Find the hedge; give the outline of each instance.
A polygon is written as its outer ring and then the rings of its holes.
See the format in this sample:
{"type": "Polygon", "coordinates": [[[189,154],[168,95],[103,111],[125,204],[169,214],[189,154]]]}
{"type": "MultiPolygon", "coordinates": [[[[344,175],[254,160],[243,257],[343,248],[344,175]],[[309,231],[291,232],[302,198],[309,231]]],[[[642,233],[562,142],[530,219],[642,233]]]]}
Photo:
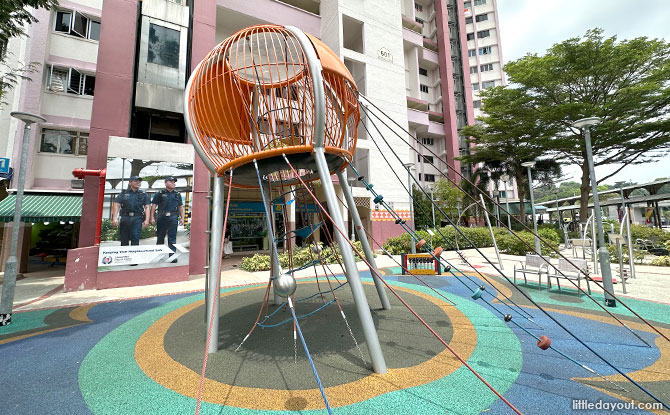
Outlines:
{"type": "MultiPolygon", "coordinates": [[[[250,272],[270,270],[271,266],[270,256],[267,254],[256,254],[251,257],[243,257],[240,265],[240,269],[250,272]]],[[[292,268],[297,268],[307,264],[318,259],[318,255],[311,252],[311,247],[305,247],[303,248],[297,248],[293,250],[292,261],[293,259],[292,268]]],[[[338,258],[341,262],[340,246],[336,245],[334,250],[329,246],[324,247],[321,253],[321,257],[325,259],[326,264],[338,263],[338,258]]],[[[283,269],[290,269],[288,252],[279,253],[279,258],[280,264],[283,269]]],[[[358,251],[363,252],[360,241],[355,241],[354,245],[358,251]]],[[[357,261],[363,260],[354,252],[355,257],[357,261]]]]}

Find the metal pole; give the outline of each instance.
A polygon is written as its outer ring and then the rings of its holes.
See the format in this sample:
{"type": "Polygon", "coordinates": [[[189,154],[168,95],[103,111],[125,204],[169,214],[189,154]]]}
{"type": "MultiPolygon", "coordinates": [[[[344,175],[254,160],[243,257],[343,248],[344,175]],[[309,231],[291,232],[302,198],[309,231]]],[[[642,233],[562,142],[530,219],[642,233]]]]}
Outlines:
{"type": "Polygon", "coordinates": [[[432,220],[433,228],[436,228],[435,219],[435,208],[434,204],[435,204],[434,194],[434,190],[435,189],[431,188],[431,202],[432,216],[432,220]]]}
{"type": "MultiPolygon", "coordinates": [[[[269,245],[271,260],[271,276],[273,282],[280,276],[282,272],[278,256],[278,252],[275,248],[277,243],[274,241],[275,229],[275,225],[274,214],[271,201],[272,197],[269,184],[263,184],[264,192],[268,195],[265,199],[265,205],[267,220],[268,231],[267,234],[269,241],[269,245]]],[[[279,305],[283,303],[283,299],[273,290],[273,302],[275,305],[279,305]]]]}
{"type": "MultiPolygon", "coordinates": [[[[584,129],[586,146],[587,158],[589,166],[589,171],[591,179],[595,214],[598,234],[598,249],[602,279],[604,287],[609,292],[614,292],[611,272],[608,252],[606,248],[601,214],[598,194],[597,183],[593,162],[590,133],[590,126],[586,125],[584,129]]],[[[605,304],[610,307],[616,307],[616,301],[611,295],[605,292],[605,304]]]]}
{"type": "Polygon", "coordinates": [[[500,270],[504,270],[503,265],[497,245],[497,243],[495,237],[486,208],[483,196],[480,192],[480,198],[484,211],[485,219],[491,235],[495,250],[497,257],[500,270]]]}
{"type": "MultiPolygon", "coordinates": [[[[407,167],[408,175],[409,202],[410,217],[412,222],[412,227],[411,225],[412,230],[416,230],[414,213],[413,206],[413,193],[411,168],[411,164],[404,166],[407,167]]],[[[412,254],[416,254],[416,248],[415,244],[410,237],[410,248],[412,254]]]]}
{"type": "Polygon", "coordinates": [[[17,192],[15,200],[15,206],[10,245],[10,249],[9,256],[5,265],[5,269],[2,293],[0,304],[0,326],[11,324],[15,288],[18,269],[18,263],[17,254],[19,234],[21,223],[21,213],[26,171],[26,167],[30,143],[30,134],[32,121],[25,121],[17,186],[17,192]]]}
{"type": "Polygon", "coordinates": [[[620,188],[620,192],[622,200],[622,219],[620,232],[623,234],[623,227],[625,222],[627,232],[626,233],[628,253],[629,253],[629,261],[631,273],[631,278],[635,278],[635,273],[633,255],[632,237],[630,233],[630,221],[629,208],[625,201],[624,193],[622,188],[620,188]]]}
{"type": "MultiPolygon", "coordinates": [[[[379,272],[373,253],[369,245],[368,239],[366,235],[350,188],[342,171],[338,169],[337,175],[344,194],[353,223],[355,229],[367,260],[375,271],[379,272]]],[[[383,283],[380,281],[378,276],[373,272],[372,274],[374,283],[380,299],[382,306],[385,310],[392,309],[386,293],[383,283]]]]}
{"type": "MultiPolygon", "coordinates": [[[[364,334],[372,362],[373,370],[377,373],[382,374],[387,372],[387,368],[365,294],[356,265],[351,247],[340,232],[334,232],[340,247],[346,273],[346,277],[350,287],[364,334]]],[[[323,147],[314,147],[314,156],[321,181],[323,191],[327,202],[330,215],[338,228],[344,231],[344,224],[326,160],[323,147]]]]}
{"type": "Polygon", "coordinates": [[[212,334],[208,346],[208,353],[214,353],[218,351],[219,315],[220,298],[219,289],[216,282],[220,280],[217,275],[220,271],[222,239],[223,235],[224,207],[224,197],[225,191],[224,189],[225,177],[214,176],[213,201],[210,240],[210,261],[208,270],[207,304],[207,323],[205,335],[207,337],[207,329],[211,326],[212,334]],[[213,322],[210,321],[213,315],[213,322]]]}
{"type": "MultiPolygon", "coordinates": [[[[529,166],[527,169],[529,184],[529,188],[532,214],[532,218],[535,235],[534,240],[536,253],[541,256],[541,248],[539,239],[537,236],[538,231],[537,226],[536,214],[534,202],[534,196],[533,192],[532,183],[531,167],[529,166]]],[[[525,212],[522,213],[525,215],[525,212]]]]}
{"type": "Polygon", "coordinates": [[[509,202],[509,196],[507,192],[507,182],[508,181],[504,180],[504,185],[506,204],[507,216],[508,228],[511,233],[511,216],[509,202]]]}

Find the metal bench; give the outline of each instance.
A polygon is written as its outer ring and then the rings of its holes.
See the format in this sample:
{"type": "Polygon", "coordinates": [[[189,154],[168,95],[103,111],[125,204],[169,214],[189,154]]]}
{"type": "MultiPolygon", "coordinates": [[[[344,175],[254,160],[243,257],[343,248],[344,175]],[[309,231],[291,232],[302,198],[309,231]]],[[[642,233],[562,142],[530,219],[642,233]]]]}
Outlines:
{"type": "Polygon", "coordinates": [[[551,290],[551,278],[555,278],[560,291],[560,279],[577,280],[578,296],[581,296],[581,281],[583,278],[586,282],[588,293],[591,294],[589,279],[584,275],[588,270],[587,260],[583,259],[573,259],[567,260],[559,257],[558,271],[555,270],[551,271],[547,274],[548,286],[548,290],[551,290]]]}
{"type": "Polygon", "coordinates": [[[538,275],[538,289],[541,289],[542,273],[548,274],[548,268],[549,257],[541,257],[540,255],[532,254],[526,254],[525,261],[524,263],[519,261],[514,264],[514,284],[516,284],[516,279],[517,273],[523,274],[524,282],[527,284],[526,274],[538,275]]]}
{"type": "Polygon", "coordinates": [[[577,248],[581,248],[582,258],[586,259],[587,253],[591,256],[592,246],[593,248],[592,241],[590,238],[583,239],[581,238],[576,238],[568,240],[572,249],[572,253],[573,257],[577,257],[577,248]]]}

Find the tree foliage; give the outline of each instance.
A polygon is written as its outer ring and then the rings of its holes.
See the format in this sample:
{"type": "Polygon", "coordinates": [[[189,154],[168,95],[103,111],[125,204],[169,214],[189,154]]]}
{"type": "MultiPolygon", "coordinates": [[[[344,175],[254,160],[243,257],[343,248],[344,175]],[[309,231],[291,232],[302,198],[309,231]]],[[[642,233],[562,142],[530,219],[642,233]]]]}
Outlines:
{"type": "Polygon", "coordinates": [[[37,63],[30,63],[24,64],[19,62],[16,67],[6,64],[8,42],[11,38],[26,35],[26,27],[30,24],[37,22],[37,20],[32,13],[32,8],[43,8],[52,9],[58,6],[58,0],[2,0],[0,3],[0,103],[6,92],[14,87],[22,80],[26,80],[30,79],[30,75],[36,71],[37,67],[37,63]]]}
{"type": "MultiPolygon", "coordinates": [[[[519,189],[521,208],[520,212],[524,211],[524,200],[529,198],[527,174],[527,170],[521,163],[533,160],[538,161],[533,170],[533,178],[542,182],[553,182],[560,174],[560,168],[554,159],[540,157],[546,155],[546,148],[552,137],[537,120],[538,110],[533,99],[521,90],[503,87],[495,87],[482,92],[485,115],[479,119],[482,123],[464,127],[460,134],[472,137],[469,142],[475,144],[470,153],[460,159],[466,162],[483,165],[475,179],[485,187],[490,180],[497,184],[503,175],[507,175],[515,179],[519,189]]],[[[520,220],[525,221],[525,215],[521,215],[520,220]]]]}
{"type": "MultiPolygon", "coordinates": [[[[592,29],[580,38],[572,38],[551,47],[543,57],[532,53],[505,65],[505,71],[514,87],[512,95],[523,97],[508,101],[512,106],[521,100],[535,110],[536,121],[530,125],[543,132],[536,137],[545,151],[565,163],[578,165],[583,169],[580,190],[581,217],[586,218],[590,179],[583,131],[572,127],[572,122],[585,117],[599,117],[604,122],[592,129],[591,138],[595,166],[617,164],[617,168],[608,175],[597,178],[599,182],[606,180],[628,165],[648,162],[670,147],[670,44],[662,40],[643,37],[620,41],[614,36],[605,39],[602,29],[592,29]]],[[[517,111],[520,117],[527,117],[527,107],[523,106],[517,111]]],[[[483,109],[487,111],[487,99],[483,109]]]]}

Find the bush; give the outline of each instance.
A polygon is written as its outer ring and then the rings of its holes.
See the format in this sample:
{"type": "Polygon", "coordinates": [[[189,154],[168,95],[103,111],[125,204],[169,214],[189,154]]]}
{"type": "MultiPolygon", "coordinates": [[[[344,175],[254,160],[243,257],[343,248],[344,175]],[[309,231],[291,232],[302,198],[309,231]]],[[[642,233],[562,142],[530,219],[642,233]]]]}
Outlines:
{"type": "MultiPolygon", "coordinates": [[[[250,272],[270,270],[271,266],[270,256],[267,254],[256,254],[251,257],[243,257],[240,265],[240,269],[250,272]]],[[[292,268],[298,268],[318,259],[318,255],[311,252],[311,246],[293,249],[292,255],[292,268]]],[[[335,248],[328,246],[322,249],[321,256],[326,264],[334,264],[341,260],[340,247],[336,244],[335,248]]],[[[282,268],[287,269],[291,268],[289,262],[289,252],[279,253],[279,261],[282,268]]],[[[355,241],[354,245],[358,251],[363,252],[360,241],[355,241]]],[[[357,261],[362,261],[361,257],[354,251],[354,255],[357,261]]]]}
{"type": "Polygon", "coordinates": [[[660,266],[670,266],[670,256],[662,256],[653,259],[651,265],[660,266]]]}
{"type": "MultiPolygon", "coordinates": [[[[515,233],[520,237],[520,239],[513,235],[507,234],[503,235],[497,240],[499,250],[511,255],[518,255],[522,256],[528,253],[534,253],[534,248],[535,238],[533,234],[529,232],[523,231],[515,233]]],[[[556,255],[553,249],[557,249],[560,239],[557,233],[546,229],[538,229],[538,234],[550,244],[541,243],[541,248],[543,255],[547,255],[552,256],[556,255]]]]}
{"type": "MultiPolygon", "coordinates": [[[[619,262],[618,252],[615,244],[608,244],[607,246],[610,262],[614,264],[618,264],[619,262]]],[[[646,252],[640,250],[634,249],[633,251],[634,263],[642,264],[646,252]]],[[[629,259],[628,250],[626,247],[623,247],[622,258],[624,263],[627,264],[629,263],[629,259]]]]}
{"type": "MultiPolygon", "coordinates": [[[[476,227],[472,228],[462,227],[458,228],[465,236],[455,230],[453,226],[447,226],[434,231],[431,246],[434,248],[439,246],[446,250],[456,250],[456,240],[460,249],[467,249],[475,247],[479,248],[492,247],[493,243],[488,227],[476,227]]],[[[410,241],[414,242],[408,233],[403,233],[405,234],[387,239],[383,246],[390,254],[397,255],[411,252],[410,245],[410,241]]],[[[497,240],[508,233],[502,228],[495,228],[494,226],[493,231],[497,240]]],[[[431,244],[431,237],[426,231],[420,230],[417,233],[419,237],[431,244]]]]}

